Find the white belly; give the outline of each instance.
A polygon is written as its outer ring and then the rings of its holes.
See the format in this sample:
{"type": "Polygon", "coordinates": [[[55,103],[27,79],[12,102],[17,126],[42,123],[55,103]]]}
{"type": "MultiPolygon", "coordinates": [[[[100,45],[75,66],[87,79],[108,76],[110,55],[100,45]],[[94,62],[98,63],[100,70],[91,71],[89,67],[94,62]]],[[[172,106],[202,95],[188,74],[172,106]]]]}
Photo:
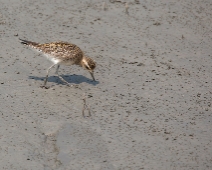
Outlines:
{"type": "Polygon", "coordinates": [[[61,62],[61,60],[53,57],[53,56],[48,54],[44,54],[45,57],[49,60],[55,64],[57,64],[61,62]]]}

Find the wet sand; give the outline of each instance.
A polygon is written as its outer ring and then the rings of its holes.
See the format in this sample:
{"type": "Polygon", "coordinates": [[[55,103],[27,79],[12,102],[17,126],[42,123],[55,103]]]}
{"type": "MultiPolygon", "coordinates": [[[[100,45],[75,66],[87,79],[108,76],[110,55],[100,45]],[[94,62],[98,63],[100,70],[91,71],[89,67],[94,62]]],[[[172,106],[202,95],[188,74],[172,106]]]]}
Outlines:
{"type": "Polygon", "coordinates": [[[10,0],[6,1],[0,0],[0,39],[1,43],[0,54],[0,109],[0,169],[17,170],[71,170],[87,169],[92,170],[117,170],[140,169],[151,170],[212,169],[212,105],[212,56],[211,52],[212,40],[211,24],[212,20],[212,4],[210,0],[203,1],[199,0],[176,1],[162,0],[144,0],[137,4],[132,0],[124,0],[112,3],[108,1],[98,0],[47,1],[35,0],[20,1],[10,0]],[[60,72],[65,80],[76,86],[67,88],[54,73],[56,68],[51,70],[48,83],[50,89],[40,89],[46,74],[46,70],[51,64],[46,58],[20,43],[17,38],[25,39],[41,43],[61,40],[76,44],[98,64],[95,73],[96,82],[93,82],[88,72],[77,66],[61,66],[60,72]],[[82,113],[84,93],[92,116],[83,118],[82,113]],[[126,4],[120,2],[128,2],[128,15],[126,11],[126,4]]]}

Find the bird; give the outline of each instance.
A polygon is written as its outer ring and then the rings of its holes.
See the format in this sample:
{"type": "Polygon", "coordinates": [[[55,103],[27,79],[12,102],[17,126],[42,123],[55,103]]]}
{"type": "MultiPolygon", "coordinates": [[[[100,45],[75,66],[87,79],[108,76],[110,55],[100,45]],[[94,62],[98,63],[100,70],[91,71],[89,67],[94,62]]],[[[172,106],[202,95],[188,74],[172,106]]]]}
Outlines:
{"type": "Polygon", "coordinates": [[[19,37],[19,39],[21,43],[30,47],[41,53],[49,60],[53,63],[47,70],[47,72],[46,76],[44,80],[43,88],[48,88],[46,85],[48,80],[49,72],[51,68],[57,65],[56,71],[55,74],[59,77],[61,81],[70,86],[70,84],[60,76],[58,72],[60,67],[60,65],[64,65],[69,66],[74,65],[72,64],[78,65],[89,71],[93,80],[94,81],[95,81],[94,74],[94,70],[96,67],[96,63],[94,60],[87,56],[85,56],[83,52],[77,45],[70,43],[62,41],[53,42],[40,44],[40,43],[30,41],[21,39],[19,37]]]}

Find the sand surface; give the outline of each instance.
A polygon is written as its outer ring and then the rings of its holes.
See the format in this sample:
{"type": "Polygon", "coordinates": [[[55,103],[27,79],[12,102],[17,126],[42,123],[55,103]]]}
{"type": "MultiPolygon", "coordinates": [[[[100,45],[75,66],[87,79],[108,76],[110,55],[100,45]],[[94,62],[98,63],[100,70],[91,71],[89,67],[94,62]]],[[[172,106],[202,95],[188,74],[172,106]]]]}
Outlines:
{"type": "Polygon", "coordinates": [[[0,0],[0,78],[0,169],[5,170],[135,170],[143,169],[148,170],[180,170],[184,169],[203,170],[212,170],[212,88],[212,0],[140,0],[140,3],[136,3],[132,0],[122,0],[118,2],[99,0],[6,0],[0,0]],[[64,79],[76,86],[67,88],[54,74],[55,68],[51,70],[48,83],[50,89],[40,89],[46,74],[46,70],[51,64],[44,56],[19,43],[18,38],[25,39],[41,43],[61,40],[77,44],[85,53],[96,61],[97,65],[95,72],[96,82],[92,82],[89,72],[77,66],[62,66],[60,72],[64,79]],[[92,116],[83,118],[82,113],[84,93],[92,116]],[[120,2],[128,2],[128,15],[126,11],[126,4],[120,2]]]}

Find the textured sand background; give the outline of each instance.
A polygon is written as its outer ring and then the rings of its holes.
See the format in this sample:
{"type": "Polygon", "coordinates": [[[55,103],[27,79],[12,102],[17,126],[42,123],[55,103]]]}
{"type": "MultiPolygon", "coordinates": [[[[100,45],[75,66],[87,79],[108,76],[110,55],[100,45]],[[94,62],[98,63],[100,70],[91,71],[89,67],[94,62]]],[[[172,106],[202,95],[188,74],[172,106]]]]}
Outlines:
{"type": "Polygon", "coordinates": [[[191,169],[212,170],[212,104],[212,47],[212,0],[140,0],[140,3],[136,3],[132,0],[122,0],[122,2],[129,2],[129,15],[125,11],[125,4],[118,2],[114,2],[99,0],[6,0],[0,0],[0,69],[0,169],[17,170],[78,170],[82,169],[95,170],[105,169],[110,170],[136,170],[141,169],[150,170],[191,169]],[[54,75],[55,69],[51,70],[49,81],[50,89],[43,89],[39,87],[43,82],[47,68],[52,64],[41,55],[19,43],[18,38],[26,39],[42,43],[60,40],[71,42],[81,47],[85,54],[93,58],[98,64],[95,74],[97,82],[93,83],[88,72],[76,66],[70,67],[61,66],[60,72],[67,81],[79,85],[75,87],[67,87],[54,75]],[[87,102],[91,109],[92,117],[88,118],[82,118],[83,96],[84,92],[87,97],[87,102]]]}

